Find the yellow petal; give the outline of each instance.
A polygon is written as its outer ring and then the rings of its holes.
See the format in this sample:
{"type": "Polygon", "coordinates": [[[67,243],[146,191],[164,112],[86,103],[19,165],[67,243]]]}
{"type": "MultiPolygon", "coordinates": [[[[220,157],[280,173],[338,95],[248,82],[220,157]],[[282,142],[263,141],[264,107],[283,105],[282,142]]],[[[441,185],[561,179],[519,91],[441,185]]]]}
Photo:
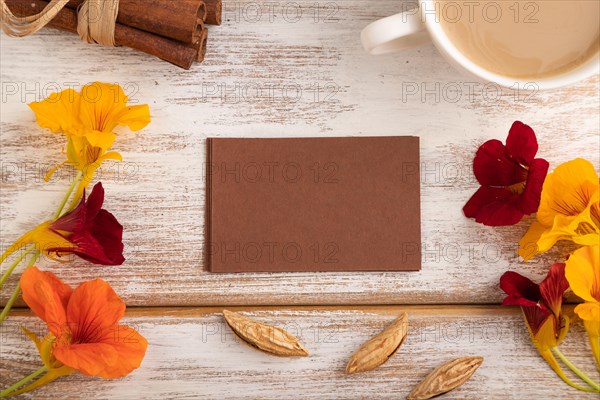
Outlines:
{"type": "Polygon", "coordinates": [[[109,84],[97,82],[83,86],[81,93],[82,97],[81,108],[81,119],[85,127],[89,130],[94,130],[102,132],[111,132],[115,126],[112,121],[115,115],[119,114],[125,108],[128,99],[119,85],[109,84]]]}
{"type": "Polygon", "coordinates": [[[596,302],[600,301],[600,245],[583,247],[572,253],[566,263],[565,273],[571,288],[575,294],[587,302],[596,302]]]}
{"type": "Polygon", "coordinates": [[[39,247],[40,251],[47,252],[49,248],[66,248],[73,249],[76,247],[70,241],[52,230],[48,228],[52,221],[48,221],[39,225],[31,231],[33,240],[39,247]]]}
{"type": "Polygon", "coordinates": [[[71,136],[67,138],[67,150],[66,152],[68,161],[77,168],[78,166],[82,164],[82,149],[84,148],[86,139],[81,137],[71,136]]]}
{"type": "Polygon", "coordinates": [[[570,239],[575,243],[584,246],[592,246],[600,242],[600,234],[587,234],[585,235],[580,235],[574,236],[570,239]]]}
{"type": "Polygon", "coordinates": [[[34,111],[38,123],[41,127],[50,129],[53,133],[61,132],[70,133],[74,133],[81,127],[81,123],[77,118],[80,106],[80,95],[72,89],[68,89],[61,92],[53,93],[47,98],[40,102],[34,102],[29,104],[30,108],[34,111]]]}
{"type": "Polygon", "coordinates": [[[590,392],[594,392],[594,390],[590,388],[580,386],[575,384],[565,375],[551,351],[552,350],[548,349],[547,350],[539,352],[540,354],[549,365],[562,380],[569,385],[579,390],[590,392]]]}
{"type": "Polygon", "coordinates": [[[566,337],[569,330],[570,324],[570,319],[562,314],[560,324],[561,328],[559,329],[557,341],[556,340],[557,345],[561,343],[565,338],[566,337]]]}
{"type": "Polygon", "coordinates": [[[598,192],[598,177],[593,166],[589,161],[579,158],[569,161],[558,166],[553,173],[547,175],[543,187],[540,204],[537,214],[538,221],[547,226],[553,225],[555,215],[575,215],[581,213],[589,204],[593,195],[598,192]]]}
{"type": "Polygon", "coordinates": [[[138,131],[142,129],[149,124],[151,120],[150,117],[149,106],[146,104],[142,105],[131,106],[126,108],[114,116],[108,123],[109,126],[114,125],[112,126],[121,125],[128,126],[130,130],[134,131],[138,131]]]}
{"type": "Polygon", "coordinates": [[[554,322],[555,322],[554,318],[551,316],[544,321],[535,335],[530,331],[531,338],[535,346],[540,352],[540,353],[558,345],[566,335],[568,331],[569,325],[569,319],[563,318],[562,322],[564,327],[558,331],[555,328],[554,322]]]}
{"type": "MultiPolygon", "coordinates": [[[[589,331],[591,330],[587,330],[588,332],[588,336],[593,355],[596,361],[597,367],[600,372],[600,335],[594,335],[589,331]]],[[[596,329],[597,327],[599,325],[596,325],[596,329]]]]}
{"type": "Polygon", "coordinates": [[[122,161],[122,157],[121,154],[115,151],[105,153],[101,158],[101,161],[110,160],[122,161]]]}
{"type": "Polygon", "coordinates": [[[23,235],[16,241],[12,245],[8,247],[5,251],[0,257],[0,265],[12,254],[16,251],[25,246],[33,242],[34,240],[31,230],[23,235]]]}
{"type": "MultiPolygon", "coordinates": [[[[96,82],[85,86],[82,91],[81,119],[87,129],[107,133],[113,131],[117,125],[124,125],[129,127],[133,131],[139,130],[145,127],[150,121],[149,105],[141,105],[127,106],[128,97],[125,94],[122,88],[118,85],[96,82]]],[[[107,150],[110,147],[102,147],[107,150]]]]}
{"type": "Polygon", "coordinates": [[[518,253],[523,259],[527,261],[536,255],[542,252],[538,246],[538,241],[542,234],[549,228],[537,221],[534,221],[528,230],[519,242],[519,246],[518,253]]]}
{"type": "Polygon", "coordinates": [[[38,336],[34,333],[26,328],[25,326],[21,326],[22,331],[33,341],[39,353],[41,347],[41,343],[42,343],[38,336]]]}
{"type": "Polygon", "coordinates": [[[98,147],[105,151],[111,148],[116,138],[116,134],[110,132],[90,131],[85,134],[85,136],[90,146],[98,147]]]}
{"type": "MultiPolygon", "coordinates": [[[[600,326],[600,303],[596,302],[587,302],[578,305],[575,307],[575,311],[580,318],[585,321],[589,321],[590,323],[595,322],[600,326]]],[[[596,327],[596,332],[598,329],[596,327]]]]}

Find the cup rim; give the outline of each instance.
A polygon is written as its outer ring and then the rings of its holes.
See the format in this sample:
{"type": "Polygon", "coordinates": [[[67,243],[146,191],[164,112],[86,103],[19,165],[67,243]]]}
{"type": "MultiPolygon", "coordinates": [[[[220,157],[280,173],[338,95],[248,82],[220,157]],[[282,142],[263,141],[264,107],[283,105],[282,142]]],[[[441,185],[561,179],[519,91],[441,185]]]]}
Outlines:
{"type": "Polygon", "coordinates": [[[425,24],[436,46],[466,70],[485,81],[496,83],[502,86],[509,88],[526,89],[541,89],[539,90],[552,89],[567,86],[588,78],[600,72],[600,51],[598,52],[586,62],[572,69],[551,76],[540,78],[520,78],[503,75],[490,71],[484,68],[472,61],[457,48],[454,44],[447,36],[437,18],[427,13],[423,6],[425,3],[430,4],[435,7],[435,0],[422,0],[420,7],[421,17],[425,24]]]}

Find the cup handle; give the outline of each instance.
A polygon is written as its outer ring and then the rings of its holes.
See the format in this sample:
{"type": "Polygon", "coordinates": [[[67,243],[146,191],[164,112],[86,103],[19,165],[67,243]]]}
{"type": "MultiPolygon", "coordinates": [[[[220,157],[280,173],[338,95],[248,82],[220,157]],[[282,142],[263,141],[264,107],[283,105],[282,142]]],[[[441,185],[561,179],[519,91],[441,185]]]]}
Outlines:
{"type": "Polygon", "coordinates": [[[362,44],[366,51],[373,55],[386,54],[413,47],[429,42],[431,40],[418,10],[410,10],[405,12],[386,17],[376,21],[370,24],[362,30],[361,35],[362,44]]]}

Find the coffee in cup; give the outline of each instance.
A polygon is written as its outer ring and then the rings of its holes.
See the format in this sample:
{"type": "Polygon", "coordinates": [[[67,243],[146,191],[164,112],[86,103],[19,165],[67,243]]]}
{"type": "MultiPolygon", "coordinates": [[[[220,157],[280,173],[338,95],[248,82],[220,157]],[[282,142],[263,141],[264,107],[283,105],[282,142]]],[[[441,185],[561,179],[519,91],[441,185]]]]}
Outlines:
{"type": "Polygon", "coordinates": [[[573,69],[598,56],[600,23],[600,0],[478,0],[474,1],[438,0],[435,6],[440,23],[446,35],[461,53],[478,65],[488,70],[505,76],[534,79],[556,75],[573,69]]]}

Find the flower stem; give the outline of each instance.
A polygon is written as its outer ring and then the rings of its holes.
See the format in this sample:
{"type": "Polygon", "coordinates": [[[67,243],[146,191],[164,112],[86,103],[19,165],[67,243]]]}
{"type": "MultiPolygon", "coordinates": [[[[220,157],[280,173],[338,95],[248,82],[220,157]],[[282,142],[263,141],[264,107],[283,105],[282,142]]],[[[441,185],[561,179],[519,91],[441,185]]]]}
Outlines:
{"type": "Polygon", "coordinates": [[[564,364],[568,366],[573,372],[591,387],[596,391],[600,391],[600,385],[587,376],[587,375],[577,368],[557,347],[553,347],[552,350],[564,364]]]}
{"type": "Polygon", "coordinates": [[[1,313],[0,314],[0,326],[6,318],[9,312],[20,293],[20,283],[17,283],[17,285],[13,293],[9,299],[8,300],[1,313]]]}
{"type": "Polygon", "coordinates": [[[83,172],[79,171],[68,190],[54,215],[54,219],[57,219],[61,214],[73,191],[76,186],[81,180],[83,176],[83,172]]]}
{"type": "MultiPolygon", "coordinates": [[[[0,314],[0,326],[6,318],[8,314],[21,292],[20,282],[18,282],[13,293],[7,302],[0,314]]],[[[35,252],[25,269],[31,267],[36,261],[40,253],[39,249],[35,251],[35,252]]]]}
{"type": "MultiPolygon", "coordinates": [[[[63,210],[77,184],[81,181],[83,174],[80,170],[66,193],[54,215],[54,220],[60,217],[63,210]]],[[[0,314],[0,325],[2,324],[21,292],[20,282],[17,286],[0,314]]],[[[1,287],[4,282],[12,272],[14,269],[35,246],[34,244],[33,247],[30,247],[27,252],[17,259],[16,261],[9,269],[2,278],[1,287]]],[[[26,269],[32,266],[36,261],[40,253],[40,249],[37,249],[30,260],[26,269]]]]}
{"type": "Polygon", "coordinates": [[[11,392],[17,390],[22,386],[48,370],[46,366],[42,367],[26,377],[14,384],[8,388],[0,392],[0,397],[4,397],[9,396],[11,392]]]}
{"type": "Polygon", "coordinates": [[[0,289],[1,289],[3,285],[8,278],[19,263],[35,248],[35,244],[32,244],[22,253],[20,257],[17,258],[5,272],[0,279],[0,289]]]}

